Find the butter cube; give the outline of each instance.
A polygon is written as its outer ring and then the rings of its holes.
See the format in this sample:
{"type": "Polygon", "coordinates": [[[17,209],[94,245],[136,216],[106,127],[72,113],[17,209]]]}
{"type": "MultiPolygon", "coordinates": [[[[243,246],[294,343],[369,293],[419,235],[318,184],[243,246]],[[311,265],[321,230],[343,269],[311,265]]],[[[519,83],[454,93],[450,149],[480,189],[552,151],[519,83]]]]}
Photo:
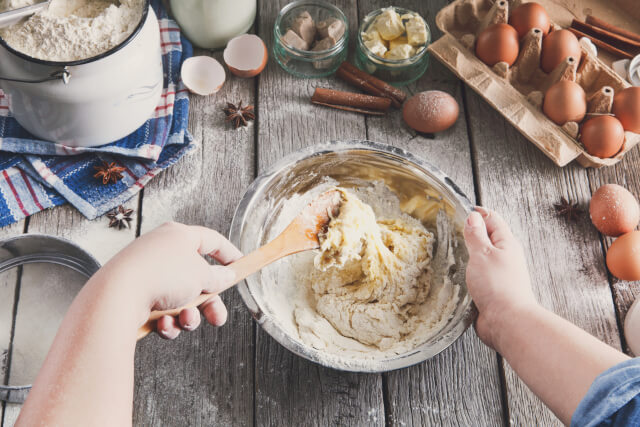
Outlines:
{"type": "Polygon", "coordinates": [[[373,28],[370,28],[368,31],[361,33],[362,38],[364,42],[371,41],[380,41],[384,43],[386,48],[386,46],[387,42],[381,38],[380,34],[373,28]]]}
{"type": "Polygon", "coordinates": [[[395,47],[399,45],[406,44],[408,44],[408,40],[407,37],[403,36],[402,36],[395,39],[389,41],[389,50],[391,50],[395,47]]]}
{"type": "Polygon", "coordinates": [[[419,16],[414,16],[406,22],[406,28],[408,43],[413,46],[417,46],[424,45],[427,41],[427,32],[426,25],[423,19],[419,16]]]}
{"type": "Polygon", "coordinates": [[[368,40],[370,41],[365,41],[364,44],[372,53],[378,56],[383,57],[387,51],[387,47],[385,45],[382,41],[383,40],[368,40]]]}
{"type": "Polygon", "coordinates": [[[385,58],[387,59],[396,60],[407,59],[415,54],[415,48],[408,44],[399,44],[394,47],[387,52],[386,51],[385,58]]]}
{"type": "Polygon", "coordinates": [[[405,28],[399,14],[395,12],[392,8],[387,8],[377,17],[374,23],[375,28],[384,40],[391,40],[401,36],[405,32],[405,28]]]}

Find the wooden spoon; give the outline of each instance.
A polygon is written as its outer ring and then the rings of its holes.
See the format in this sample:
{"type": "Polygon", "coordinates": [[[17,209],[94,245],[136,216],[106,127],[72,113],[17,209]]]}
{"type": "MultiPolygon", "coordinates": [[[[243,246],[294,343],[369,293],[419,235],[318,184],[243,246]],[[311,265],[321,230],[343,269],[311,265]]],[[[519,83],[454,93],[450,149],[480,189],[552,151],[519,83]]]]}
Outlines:
{"type": "MultiPolygon", "coordinates": [[[[334,189],[321,194],[311,203],[305,207],[283,232],[270,242],[253,252],[228,265],[235,273],[236,284],[271,263],[286,256],[300,252],[320,248],[318,233],[326,229],[330,220],[338,214],[342,200],[342,195],[339,190],[334,189]]],[[[156,320],[165,315],[176,316],[184,309],[198,306],[211,298],[213,294],[202,293],[198,298],[179,308],[160,311],[152,311],[147,322],[139,329],[137,339],[139,340],[154,330],[154,324],[156,320]]],[[[234,285],[230,284],[227,288],[221,290],[221,292],[234,285]]]]}

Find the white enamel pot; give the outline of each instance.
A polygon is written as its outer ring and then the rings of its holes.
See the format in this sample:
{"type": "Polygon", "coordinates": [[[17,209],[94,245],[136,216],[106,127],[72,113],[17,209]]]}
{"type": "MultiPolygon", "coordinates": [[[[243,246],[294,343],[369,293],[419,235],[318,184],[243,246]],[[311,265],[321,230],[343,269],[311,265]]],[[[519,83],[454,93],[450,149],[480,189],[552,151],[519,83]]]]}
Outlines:
{"type": "Polygon", "coordinates": [[[0,38],[0,87],[9,98],[11,112],[20,125],[38,138],[76,147],[88,147],[106,144],[127,136],[141,126],[153,113],[159,102],[163,86],[163,73],[159,27],[156,15],[147,0],[141,20],[135,31],[119,45],[104,53],[95,57],[73,62],[56,62],[39,60],[16,51],[0,38]]]}

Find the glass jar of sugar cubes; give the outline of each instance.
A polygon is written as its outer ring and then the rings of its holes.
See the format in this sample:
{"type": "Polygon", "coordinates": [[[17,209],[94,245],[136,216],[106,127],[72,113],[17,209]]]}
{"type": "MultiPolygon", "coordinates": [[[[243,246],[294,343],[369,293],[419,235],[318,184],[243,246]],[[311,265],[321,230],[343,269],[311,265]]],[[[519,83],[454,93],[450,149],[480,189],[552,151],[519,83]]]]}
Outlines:
{"type": "Polygon", "coordinates": [[[385,81],[399,86],[408,84],[416,80],[423,75],[429,65],[429,57],[427,48],[431,41],[430,29],[424,20],[418,13],[405,9],[393,6],[376,10],[368,14],[362,21],[357,36],[355,62],[359,68],[385,81]]]}
{"type": "Polygon", "coordinates": [[[303,78],[310,78],[326,76],[334,73],[340,65],[346,59],[348,48],[348,24],[347,19],[343,12],[335,6],[322,1],[309,1],[303,0],[290,3],[282,9],[276,19],[273,32],[274,36],[273,56],[282,68],[293,75],[303,78]]]}

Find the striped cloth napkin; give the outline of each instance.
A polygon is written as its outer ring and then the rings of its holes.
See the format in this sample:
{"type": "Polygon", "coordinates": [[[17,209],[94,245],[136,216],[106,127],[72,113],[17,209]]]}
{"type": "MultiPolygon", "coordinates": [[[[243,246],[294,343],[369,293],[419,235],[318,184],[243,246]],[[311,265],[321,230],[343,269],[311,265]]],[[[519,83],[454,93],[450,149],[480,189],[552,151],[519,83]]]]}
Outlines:
{"type": "Polygon", "coordinates": [[[192,46],[181,34],[176,22],[169,18],[161,0],[152,0],[151,4],[158,17],[161,35],[162,55],[165,78],[162,98],[152,117],[134,133],[118,141],[103,146],[88,148],[75,148],[36,139],[20,126],[11,115],[8,97],[0,92],[0,228],[43,210],[69,202],[88,218],[93,219],[106,213],[131,198],[161,171],[170,166],[194,147],[193,139],[187,130],[189,102],[186,89],[180,79],[180,70],[182,62],[193,54],[192,46]],[[101,180],[94,178],[95,166],[100,166],[103,162],[115,162],[124,169],[123,178],[116,183],[103,185],[101,180]]]}

